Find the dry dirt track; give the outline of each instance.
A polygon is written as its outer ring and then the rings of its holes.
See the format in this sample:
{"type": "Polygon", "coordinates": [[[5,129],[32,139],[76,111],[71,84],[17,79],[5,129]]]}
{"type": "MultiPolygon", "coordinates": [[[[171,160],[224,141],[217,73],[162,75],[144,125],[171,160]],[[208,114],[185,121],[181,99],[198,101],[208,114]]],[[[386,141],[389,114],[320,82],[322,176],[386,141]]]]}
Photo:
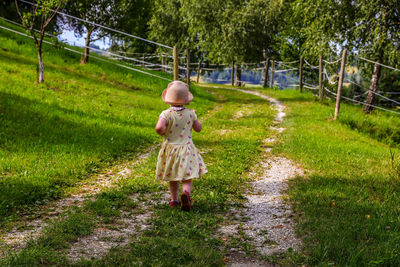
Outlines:
{"type": "MultiPolygon", "coordinates": [[[[246,217],[245,227],[243,227],[245,234],[260,255],[270,256],[274,254],[286,252],[290,248],[297,250],[301,247],[301,240],[296,237],[293,227],[294,223],[291,218],[292,212],[289,204],[283,200],[284,192],[287,188],[287,180],[303,173],[304,171],[287,158],[274,156],[270,153],[274,144],[278,140],[273,136],[265,139],[263,144],[267,145],[263,156],[258,164],[262,169],[260,177],[253,174],[252,190],[246,193],[246,200],[243,210],[233,211],[239,221],[244,221],[238,217],[246,217]]],[[[257,92],[234,88],[218,87],[213,88],[227,89],[239,91],[243,93],[256,95],[269,101],[277,113],[271,128],[273,135],[277,136],[285,130],[281,125],[285,116],[284,107],[281,102],[275,99],[257,92]]],[[[233,247],[227,254],[227,264],[230,266],[271,266],[267,262],[248,257],[233,247]]],[[[219,231],[226,236],[235,236],[239,230],[239,224],[223,226],[219,231]]]]}

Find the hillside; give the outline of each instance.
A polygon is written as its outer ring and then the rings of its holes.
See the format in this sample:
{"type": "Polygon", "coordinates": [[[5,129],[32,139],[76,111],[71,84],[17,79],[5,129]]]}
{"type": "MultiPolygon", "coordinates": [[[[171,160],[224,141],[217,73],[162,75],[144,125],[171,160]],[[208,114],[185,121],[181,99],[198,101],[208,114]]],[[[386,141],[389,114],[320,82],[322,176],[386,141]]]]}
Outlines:
{"type": "MultiPolygon", "coordinates": [[[[45,45],[45,84],[36,84],[36,54],[32,40],[0,29],[0,109],[2,130],[0,134],[0,172],[3,177],[0,182],[0,220],[13,213],[20,213],[30,206],[42,203],[61,196],[80,181],[87,179],[89,175],[110,164],[131,157],[135,153],[158,141],[154,126],[160,112],[167,107],[160,99],[161,92],[169,82],[151,77],[96,60],[87,65],[79,64],[79,55],[60,49],[45,45]]],[[[211,96],[193,88],[196,97],[192,106],[201,115],[214,104],[208,100],[211,96]]],[[[19,28],[0,22],[11,28],[19,28]]]]}

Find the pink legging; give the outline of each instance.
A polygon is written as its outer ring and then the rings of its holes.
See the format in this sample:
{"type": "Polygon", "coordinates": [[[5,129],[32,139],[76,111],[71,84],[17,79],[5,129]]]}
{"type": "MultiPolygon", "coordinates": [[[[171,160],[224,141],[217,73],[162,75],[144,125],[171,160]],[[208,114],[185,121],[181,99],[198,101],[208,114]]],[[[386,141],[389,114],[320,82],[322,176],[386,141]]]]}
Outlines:
{"type": "MultiPolygon", "coordinates": [[[[171,196],[171,200],[176,201],[178,200],[179,188],[179,181],[170,181],[169,183],[169,187],[171,196]]],[[[192,179],[190,179],[188,180],[182,181],[182,191],[187,191],[190,195],[192,188],[192,179]]]]}

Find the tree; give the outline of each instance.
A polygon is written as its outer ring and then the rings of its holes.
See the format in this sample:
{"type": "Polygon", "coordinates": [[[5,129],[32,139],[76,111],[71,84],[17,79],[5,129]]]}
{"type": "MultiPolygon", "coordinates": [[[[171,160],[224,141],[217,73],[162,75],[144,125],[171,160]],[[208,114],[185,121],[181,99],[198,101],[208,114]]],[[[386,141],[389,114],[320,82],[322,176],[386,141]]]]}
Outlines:
{"type": "Polygon", "coordinates": [[[21,11],[18,5],[17,0],[15,0],[16,9],[24,27],[25,27],[29,34],[33,39],[37,53],[38,57],[39,73],[38,82],[40,83],[44,82],[44,72],[43,55],[42,46],[44,38],[46,34],[46,30],[56,15],[59,9],[65,4],[66,0],[50,0],[36,1],[34,6],[33,4],[31,8],[26,8],[21,11]]]}
{"type": "Polygon", "coordinates": [[[153,7],[152,16],[149,23],[150,30],[149,37],[151,39],[170,46],[174,46],[176,45],[180,48],[187,47],[185,48],[190,48],[192,43],[195,43],[190,39],[189,30],[189,22],[185,18],[185,11],[182,6],[184,1],[180,0],[154,0],[153,7]]]}
{"type": "MultiPolygon", "coordinates": [[[[149,34],[149,25],[152,13],[153,0],[119,0],[116,8],[119,12],[119,16],[115,26],[118,30],[144,38],[147,38],[149,34]]],[[[111,38],[113,42],[112,49],[122,49],[127,52],[144,52],[151,53],[157,50],[155,46],[141,40],[131,38],[124,35],[120,35],[116,34],[111,38]]]]}
{"type": "Polygon", "coordinates": [[[355,37],[353,41],[354,45],[360,49],[361,54],[369,57],[377,62],[374,66],[366,104],[364,108],[364,112],[369,113],[374,109],[372,105],[376,103],[376,97],[374,93],[378,91],[382,70],[380,63],[386,62],[397,63],[400,56],[399,46],[400,26],[400,2],[393,0],[381,0],[375,1],[359,0],[359,10],[356,10],[356,20],[353,26],[352,31],[355,37]]]}
{"type": "Polygon", "coordinates": [[[368,113],[373,110],[372,106],[375,101],[375,93],[378,89],[381,73],[381,67],[380,63],[384,62],[396,64],[400,56],[399,45],[399,40],[400,24],[399,20],[400,10],[400,2],[396,0],[377,0],[373,1],[365,0],[344,1],[330,0],[296,0],[291,3],[293,14],[302,19],[302,22],[297,30],[304,40],[303,47],[304,54],[314,55],[323,54],[327,55],[332,54],[337,54],[337,47],[346,48],[356,54],[367,57],[377,62],[374,67],[369,89],[369,93],[364,111],[368,113]]]}
{"type": "Polygon", "coordinates": [[[209,58],[218,62],[231,62],[235,60],[239,63],[247,61],[259,60],[263,58],[263,50],[266,49],[268,53],[272,53],[281,26],[279,18],[283,7],[283,2],[280,0],[249,0],[245,1],[233,0],[211,0],[199,1],[192,0],[188,1],[184,1],[184,7],[186,20],[190,22],[189,32],[193,38],[197,38],[200,47],[206,51],[209,58]]]}
{"type": "MultiPolygon", "coordinates": [[[[239,65],[246,61],[259,60],[263,58],[263,49],[272,52],[275,45],[280,27],[279,18],[283,5],[281,0],[205,0],[201,1],[193,0],[175,0],[171,1],[161,0],[156,0],[153,16],[150,24],[151,36],[166,44],[185,46],[197,51],[211,61],[220,63],[236,61],[239,65]]],[[[238,67],[236,74],[240,75],[241,71],[238,67]]]]}
{"type": "Polygon", "coordinates": [[[69,1],[65,7],[65,12],[70,15],[82,19],[81,21],[70,17],[65,17],[68,27],[74,30],[76,34],[81,36],[86,32],[84,54],[81,59],[81,64],[86,64],[89,60],[90,49],[89,48],[91,43],[104,37],[108,34],[107,31],[93,23],[106,26],[113,28],[117,24],[118,18],[121,14],[116,8],[117,6],[117,0],[83,0],[79,1],[69,1]]]}

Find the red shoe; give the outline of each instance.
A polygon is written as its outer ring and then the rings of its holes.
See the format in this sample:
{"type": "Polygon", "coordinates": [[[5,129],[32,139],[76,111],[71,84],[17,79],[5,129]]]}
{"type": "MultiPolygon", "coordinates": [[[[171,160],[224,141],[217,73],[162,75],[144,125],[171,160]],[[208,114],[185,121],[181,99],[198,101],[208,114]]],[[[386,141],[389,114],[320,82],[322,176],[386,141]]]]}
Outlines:
{"type": "Polygon", "coordinates": [[[192,208],[190,193],[186,191],[184,191],[181,195],[181,210],[184,211],[190,211],[192,208]]]}
{"type": "Polygon", "coordinates": [[[169,202],[169,206],[172,207],[177,207],[179,204],[180,203],[176,200],[172,200],[169,202]]]}

